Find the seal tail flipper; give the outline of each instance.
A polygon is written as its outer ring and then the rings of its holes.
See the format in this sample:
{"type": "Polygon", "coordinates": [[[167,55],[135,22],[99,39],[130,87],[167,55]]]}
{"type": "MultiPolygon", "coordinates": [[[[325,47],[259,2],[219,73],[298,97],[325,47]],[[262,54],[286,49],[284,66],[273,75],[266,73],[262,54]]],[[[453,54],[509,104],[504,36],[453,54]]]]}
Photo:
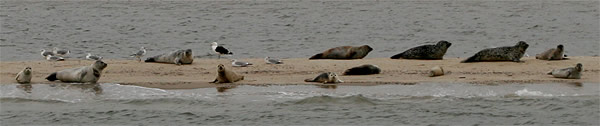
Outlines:
{"type": "Polygon", "coordinates": [[[52,81],[58,80],[56,76],[57,76],[57,73],[55,72],[51,74],[47,77],[46,78],[47,80],[52,81]]]}
{"type": "Polygon", "coordinates": [[[323,53],[318,53],[320,54],[317,54],[309,58],[309,60],[312,59],[322,59],[323,53]]]}
{"type": "Polygon", "coordinates": [[[215,83],[219,80],[215,79],[214,81],[208,83],[215,83]]]}
{"type": "Polygon", "coordinates": [[[147,58],[144,62],[156,62],[154,58],[150,57],[151,58],[147,58]]]}
{"type": "Polygon", "coordinates": [[[311,79],[306,79],[303,81],[308,82],[313,82],[313,80],[311,79]]]}
{"type": "Polygon", "coordinates": [[[552,72],[554,71],[551,71],[546,74],[548,75],[552,75],[552,72]]]}
{"type": "Polygon", "coordinates": [[[397,54],[391,57],[391,59],[397,59],[401,58],[404,53],[399,53],[401,54],[397,54]]]}
{"type": "Polygon", "coordinates": [[[461,63],[466,63],[475,62],[476,60],[475,61],[476,57],[475,59],[476,56],[471,56],[473,57],[469,57],[468,59],[461,61],[461,63]]]}

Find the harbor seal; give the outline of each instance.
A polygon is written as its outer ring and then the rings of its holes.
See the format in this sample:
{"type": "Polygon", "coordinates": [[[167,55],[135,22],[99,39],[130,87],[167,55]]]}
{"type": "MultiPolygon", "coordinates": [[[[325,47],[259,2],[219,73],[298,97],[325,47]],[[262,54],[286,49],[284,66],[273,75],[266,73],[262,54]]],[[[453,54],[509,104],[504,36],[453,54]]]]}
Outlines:
{"type": "Polygon", "coordinates": [[[556,78],[576,79],[581,79],[582,65],[581,63],[577,63],[575,67],[571,67],[560,69],[555,69],[548,73],[546,74],[551,75],[556,78]]]}
{"type": "Polygon", "coordinates": [[[379,66],[369,64],[365,64],[360,66],[351,68],[346,70],[343,74],[344,75],[362,75],[379,74],[381,71],[381,69],[377,67],[379,66]]]}
{"type": "Polygon", "coordinates": [[[217,68],[217,76],[215,80],[209,83],[231,83],[239,81],[244,79],[244,77],[245,76],[239,75],[233,71],[226,69],[224,65],[223,64],[219,64],[217,68]]]}
{"type": "Polygon", "coordinates": [[[401,59],[399,58],[408,59],[424,59],[437,60],[441,60],[445,54],[447,50],[451,45],[452,44],[447,41],[442,40],[437,43],[438,44],[432,45],[424,45],[412,48],[405,51],[399,54],[397,54],[391,57],[391,59],[401,59]]]}
{"type": "Polygon", "coordinates": [[[21,84],[26,84],[31,82],[32,75],[32,71],[31,67],[27,67],[25,68],[16,75],[16,81],[21,84]]]}
{"type": "Polygon", "coordinates": [[[484,49],[467,59],[463,61],[460,62],[462,63],[477,62],[490,61],[506,61],[521,62],[520,60],[523,56],[525,52],[529,45],[525,42],[524,41],[520,41],[514,46],[508,46],[493,48],[484,49]]]}
{"type": "Polygon", "coordinates": [[[107,66],[107,64],[100,60],[98,60],[89,66],[87,66],[76,68],[72,68],[63,70],[50,74],[46,79],[50,81],[61,80],[59,81],[66,82],[87,83],[87,82],[94,83],[95,83],[100,79],[103,68],[104,70],[107,66]]]}
{"type": "Polygon", "coordinates": [[[185,50],[178,50],[163,54],[147,58],[145,61],[146,62],[153,62],[168,63],[172,63],[178,65],[187,64],[191,64],[193,61],[192,49],[187,49],[185,50]]]}
{"type": "Polygon", "coordinates": [[[326,73],[322,73],[315,78],[313,79],[305,79],[305,82],[312,82],[329,83],[342,83],[343,81],[339,79],[336,73],[330,72],[324,72],[326,73]]]}
{"type": "Polygon", "coordinates": [[[361,59],[368,55],[369,52],[373,50],[374,49],[367,45],[366,45],[356,47],[350,46],[343,46],[332,48],[327,50],[322,53],[317,54],[309,58],[310,59],[361,59]]]}
{"type": "Polygon", "coordinates": [[[564,53],[563,55],[564,50],[564,46],[561,44],[556,47],[558,48],[553,48],[536,55],[536,59],[545,60],[560,60],[564,59],[564,53]]]}

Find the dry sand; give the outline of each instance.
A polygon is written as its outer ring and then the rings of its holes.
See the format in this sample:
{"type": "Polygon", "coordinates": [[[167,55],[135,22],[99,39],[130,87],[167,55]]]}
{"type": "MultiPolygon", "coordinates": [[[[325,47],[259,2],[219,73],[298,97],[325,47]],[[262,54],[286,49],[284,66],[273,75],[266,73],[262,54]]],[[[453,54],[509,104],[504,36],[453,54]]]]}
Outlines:
{"type": "MultiPolygon", "coordinates": [[[[229,68],[245,76],[245,80],[233,84],[241,84],[257,85],[272,84],[319,84],[306,82],[302,80],[314,77],[320,73],[330,71],[340,74],[346,69],[364,64],[374,64],[383,69],[382,73],[377,75],[355,76],[340,76],[345,82],[338,85],[366,85],[389,84],[414,84],[424,82],[493,84],[516,83],[600,83],[600,57],[570,57],[570,60],[552,61],[537,60],[532,57],[523,58],[524,63],[505,62],[459,63],[462,59],[453,58],[441,60],[396,60],[385,58],[374,58],[355,60],[307,60],[306,58],[284,59],[285,64],[273,65],[264,63],[263,59],[242,59],[255,64],[253,66],[240,68],[236,67],[232,68],[228,59],[195,59],[194,64],[179,66],[172,64],[150,63],[139,62],[132,60],[105,60],[110,65],[103,72],[99,83],[115,83],[167,89],[180,89],[210,87],[218,86],[207,82],[214,80],[216,75],[216,66],[223,63],[229,68]],[[574,66],[577,62],[584,64],[584,71],[582,79],[558,79],[546,74],[549,70],[574,66]],[[427,77],[428,69],[435,66],[441,66],[447,71],[447,75],[436,77],[427,77]]],[[[36,84],[61,83],[59,82],[50,82],[44,79],[49,73],[64,69],[89,65],[93,61],[81,60],[69,60],[64,62],[30,61],[0,62],[0,84],[16,83],[14,79],[15,75],[26,66],[32,66],[34,73],[32,83],[36,84]]]]}

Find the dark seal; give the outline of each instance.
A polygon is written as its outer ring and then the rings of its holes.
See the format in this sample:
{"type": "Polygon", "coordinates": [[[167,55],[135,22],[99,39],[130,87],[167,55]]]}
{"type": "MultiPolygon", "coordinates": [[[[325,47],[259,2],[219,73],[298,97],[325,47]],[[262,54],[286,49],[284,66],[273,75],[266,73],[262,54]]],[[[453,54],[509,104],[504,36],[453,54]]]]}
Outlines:
{"type": "Polygon", "coordinates": [[[506,61],[521,62],[520,59],[524,54],[529,45],[525,42],[524,41],[520,41],[514,46],[508,46],[493,48],[484,49],[480,51],[474,55],[463,61],[461,63],[477,62],[492,61],[506,61]]]}
{"type": "Polygon", "coordinates": [[[345,75],[362,75],[379,74],[381,72],[381,71],[382,70],[375,65],[367,64],[351,68],[347,70],[342,74],[345,75]]]}
{"type": "Polygon", "coordinates": [[[309,58],[310,59],[361,59],[368,55],[369,52],[373,50],[374,49],[367,45],[366,45],[356,47],[350,46],[343,46],[332,48],[327,50],[322,53],[317,54],[309,58]]]}
{"type": "Polygon", "coordinates": [[[422,59],[437,60],[441,60],[445,54],[447,50],[451,45],[452,44],[447,41],[442,40],[437,43],[438,44],[432,45],[423,45],[412,48],[405,51],[399,54],[397,54],[391,57],[391,59],[401,59],[399,58],[408,59],[422,59]]]}

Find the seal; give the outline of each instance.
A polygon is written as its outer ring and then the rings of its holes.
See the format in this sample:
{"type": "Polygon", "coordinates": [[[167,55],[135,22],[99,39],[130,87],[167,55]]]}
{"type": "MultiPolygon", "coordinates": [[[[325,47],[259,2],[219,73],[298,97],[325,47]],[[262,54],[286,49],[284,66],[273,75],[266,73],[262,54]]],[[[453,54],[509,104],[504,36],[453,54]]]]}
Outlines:
{"type": "Polygon", "coordinates": [[[373,50],[374,49],[367,45],[366,45],[356,47],[350,46],[343,46],[332,48],[327,50],[322,53],[317,54],[309,58],[310,59],[361,59],[368,55],[369,52],[373,50]]]}
{"type": "Polygon", "coordinates": [[[560,69],[555,69],[548,73],[546,74],[551,75],[556,78],[576,79],[580,79],[582,74],[581,75],[582,69],[582,65],[581,63],[577,63],[575,67],[571,67],[560,69]]]}
{"type": "Polygon", "coordinates": [[[564,46],[561,44],[556,47],[558,48],[553,48],[545,51],[541,53],[536,55],[536,59],[545,60],[560,60],[564,59],[564,53],[563,55],[564,50],[564,46]]]}
{"type": "Polygon", "coordinates": [[[100,79],[103,68],[104,70],[107,66],[107,64],[102,61],[98,60],[89,66],[87,66],[76,68],[72,68],[63,70],[56,72],[53,73],[46,77],[47,80],[52,81],[59,80],[63,82],[87,83],[95,83],[100,79]]]}
{"type": "Polygon", "coordinates": [[[31,81],[32,75],[32,71],[31,67],[27,67],[25,68],[16,75],[16,79],[17,83],[24,84],[30,83],[31,81]]]}
{"type": "Polygon", "coordinates": [[[329,83],[342,83],[343,81],[339,79],[336,73],[330,72],[324,72],[326,73],[322,73],[315,78],[313,79],[305,79],[305,82],[312,82],[329,83]]]}
{"type": "Polygon", "coordinates": [[[245,76],[239,75],[233,71],[226,69],[224,65],[223,64],[219,64],[217,67],[217,76],[215,80],[209,83],[231,83],[239,81],[244,79],[244,77],[245,76]]]}
{"type": "Polygon", "coordinates": [[[437,60],[441,60],[445,54],[447,50],[451,45],[452,44],[447,41],[442,40],[437,43],[438,44],[432,45],[424,45],[415,47],[407,50],[399,54],[397,54],[391,57],[391,59],[401,59],[399,58],[408,59],[424,59],[437,60]]]}
{"type": "Polygon", "coordinates": [[[156,56],[150,57],[145,60],[145,62],[151,62],[168,63],[172,63],[178,65],[187,64],[191,64],[193,61],[192,49],[187,49],[185,50],[178,50],[163,54],[158,55],[156,56]]]}
{"type": "Polygon", "coordinates": [[[492,61],[506,61],[521,62],[520,60],[523,56],[525,52],[529,45],[525,42],[524,41],[520,41],[514,46],[508,46],[493,48],[484,49],[480,51],[466,60],[461,61],[461,63],[477,62],[492,61]]]}
{"type": "Polygon", "coordinates": [[[369,64],[365,64],[360,66],[351,68],[346,70],[343,74],[344,75],[362,75],[379,74],[381,71],[381,69],[377,67],[379,66],[369,64]]]}

